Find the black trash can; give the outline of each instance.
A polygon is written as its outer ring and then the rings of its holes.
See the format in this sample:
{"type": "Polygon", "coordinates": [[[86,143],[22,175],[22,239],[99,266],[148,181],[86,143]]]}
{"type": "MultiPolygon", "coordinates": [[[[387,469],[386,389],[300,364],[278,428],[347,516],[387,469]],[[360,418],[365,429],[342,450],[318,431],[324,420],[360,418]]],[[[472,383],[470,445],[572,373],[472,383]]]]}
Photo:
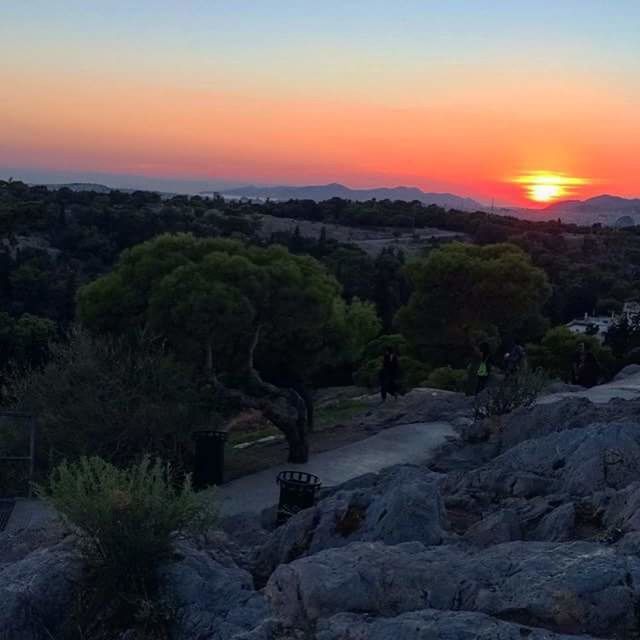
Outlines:
{"type": "Polygon", "coordinates": [[[199,489],[203,489],[212,485],[221,485],[224,481],[224,456],[225,444],[228,436],[227,432],[210,430],[202,430],[192,433],[195,443],[195,455],[193,481],[194,488],[199,489]]]}
{"type": "Polygon", "coordinates": [[[277,482],[280,487],[280,495],[276,523],[277,525],[281,525],[298,512],[314,505],[318,491],[321,487],[321,483],[318,477],[309,473],[298,471],[283,471],[277,475],[277,482]]]}

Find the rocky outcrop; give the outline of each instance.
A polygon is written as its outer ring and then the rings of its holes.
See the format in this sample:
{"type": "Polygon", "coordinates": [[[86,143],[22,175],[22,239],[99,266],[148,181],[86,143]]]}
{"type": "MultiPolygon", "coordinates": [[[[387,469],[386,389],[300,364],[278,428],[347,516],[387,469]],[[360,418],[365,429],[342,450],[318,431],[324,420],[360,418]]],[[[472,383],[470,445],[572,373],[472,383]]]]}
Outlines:
{"type": "Polygon", "coordinates": [[[68,614],[72,610],[76,589],[81,582],[83,563],[71,542],[64,542],[53,546],[33,551],[25,555],[19,560],[4,564],[0,569],[0,639],[5,640],[49,640],[55,637],[65,622],[68,614]]]}
{"type": "Polygon", "coordinates": [[[274,532],[266,544],[261,547],[256,555],[256,574],[266,579],[278,565],[330,548],[343,547],[355,541],[379,541],[391,545],[409,541],[418,541],[428,545],[438,545],[448,538],[448,527],[447,518],[438,488],[441,476],[420,467],[410,466],[399,466],[377,476],[368,476],[362,484],[352,483],[321,501],[314,507],[298,514],[274,532]]]}
{"type": "Polygon", "coordinates": [[[266,587],[266,593],[278,617],[294,627],[311,628],[321,619],[343,612],[373,612],[385,618],[423,609],[478,611],[505,620],[565,633],[623,634],[636,627],[635,604],[640,594],[640,559],[620,554],[614,549],[591,543],[577,542],[564,544],[525,542],[499,544],[475,554],[455,546],[427,547],[413,542],[389,547],[378,543],[357,543],[341,549],[331,549],[280,567],[275,571],[266,587]]]}
{"type": "MultiPolygon", "coordinates": [[[[425,391],[383,409],[379,421],[431,415],[446,417],[447,410],[469,440],[447,445],[428,467],[405,465],[353,479],[339,487],[323,489],[318,504],[297,514],[280,528],[263,527],[259,517],[233,516],[199,538],[176,540],[176,556],[160,568],[162,595],[176,613],[173,640],[531,640],[586,640],[639,637],[640,631],[640,400],[615,400],[599,406],[575,396],[517,411],[498,420],[468,426],[465,402],[456,394],[436,396],[432,407],[416,408],[430,397],[425,391]]],[[[83,566],[62,530],[50,537],[41,532],[32,539],[0,536],[0,622],[9,630],[2,639],[42,640],[62,625],[83,566]]]]}
{"type": "Polygon", "coordinates": [[[343,613],[321,621],[318,625],[316,633],[317,640],[524,640],[586,640],[592,636],[556,634],[547,630],[508,622],[483,614],[473,612],[443,611],[427,609],[388,618],[365,614],[343,613]]]}
{"type": "Polygon", "coordinates": [[[573,496],[585,496],[607,488],[620,489],[637,479],[640,473],[640,424],[633,422],[628,423],[598,424],[583,428],[557,432],[540,438],[523,442],[475,470],[461,474],[452,474],[445,484],[447,493],[464,493],[479,500],[502,500],[510,498],[528,498],[555,493],[567,494],[573,496]]]}
{"type": "Polygon", "coordinates": [[[185,542],[176,545],[177,557],[175,561],[164,566],[160,572],[160,580],[163,587],[163,596],[175,609],[175,623],[172,636],[178,640],[193,640],[200,639],[231,640],[239,634],[252,630],[268,617],[269,611],[264,596],[255,590],[252,576],[246,571],[238,567],[229,556],[219,556],[215,559],[212,554],[185,542]]]}

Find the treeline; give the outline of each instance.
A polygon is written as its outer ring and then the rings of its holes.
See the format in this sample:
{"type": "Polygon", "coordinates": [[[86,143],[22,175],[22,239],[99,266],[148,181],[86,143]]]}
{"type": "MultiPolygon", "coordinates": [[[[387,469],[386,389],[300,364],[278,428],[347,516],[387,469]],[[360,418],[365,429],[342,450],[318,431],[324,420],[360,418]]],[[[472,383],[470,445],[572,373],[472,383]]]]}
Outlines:
{"type": "Polygon", "coordinates": [[[472,244],[485,245],[508,242],[521,248],[546,275],[551,288],[541,311],[551,326],[560,324],[586,313],[609,313],[620,309],[624,301],[639,296],[640,238],[635,231],[561,224],[557,221],[536,222],[478,212],[449,211],[417,202],[389,201],[350,202],[336,198],[318,203],[306,200],[262,203],[187,196],[166,197],[147,191],[101,193],[29,186],[19,181],[0,181],[0,368],[10,360],[41,362],[49,339],[65,332],[74,319],[77,288],[110,270],[123,250],[165,233],[187,232],[198,238],[229,237],[264,246],[273,243],[283,244],[295,255],[311,255],[324,264],[342,286],[342,295],[347,302],[355,298],[373,302],[385,333],[394,332],[394,319],[399,309],[407,303],[414,288],[405,268],[405,259],[401,252],[390,248],[373,258],[355,246],[328,239],[324,234],[318,239],[305,238],[295,231],[277,233],[266,239],[259,233],[261,215],[362,227],[437,228],[465,233],[472,244]]]}

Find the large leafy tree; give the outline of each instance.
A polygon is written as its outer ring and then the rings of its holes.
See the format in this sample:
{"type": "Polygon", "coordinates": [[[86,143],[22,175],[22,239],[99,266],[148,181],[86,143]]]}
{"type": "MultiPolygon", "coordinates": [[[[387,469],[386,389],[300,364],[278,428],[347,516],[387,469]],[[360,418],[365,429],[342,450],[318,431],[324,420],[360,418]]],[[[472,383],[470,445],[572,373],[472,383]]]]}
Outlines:
{"type": "Polygon", "coordinates": [[[196,238],[185,234],[162,236],[125,251],[113,272],[80,289],[78,297],[79,319],[93,331],[118,333],[149,331],[164,337],[179,356],[199,366],[213,383],[217,393],[242,405],[260,409],[288,438],[291,461],[305,461],[308,455],[306,405],[297,391],[267,382],[260,373],[260,362],[279,361],[288,353],[290,364],[299,370],[313,367],[313,358],[323,346],[322,339],[328,328],[336,324],[336,313],[340,311],[340,286],[317,261],[311,258],[291,255],[282,247],[259,248],[228,240],[196,238]]]}
{"type": "Polygon", "coordinates": [[[400,328],[420,355],[434,365],[449,364],[462,364],[468,356],[472,342],[480,336],[516,336],[522,340],[531,338],[531,333],[538,331],[545,325],[541,322],[540,311],[550,292],[545,272],[533,265],[527,255],[514,245],[504,244],[481,246],[455,243],[433,252],[425,259],[414,262],[408,266],[408,274],[415,288],[409,303],[398,312],[397,320],[400,328]]]}

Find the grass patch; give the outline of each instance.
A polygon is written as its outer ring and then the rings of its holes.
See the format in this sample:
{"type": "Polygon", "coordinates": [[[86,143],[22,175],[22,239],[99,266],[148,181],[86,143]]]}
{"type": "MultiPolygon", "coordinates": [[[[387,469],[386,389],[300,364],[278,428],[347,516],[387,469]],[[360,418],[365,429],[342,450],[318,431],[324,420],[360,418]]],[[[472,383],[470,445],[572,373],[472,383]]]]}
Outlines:
{"type": "Polygon", "coordinates": [[[317,409],[315,415],[315,429],[320,430],[330,428],[343,423],[348,422],[354,417],[368,409],[368,405],[364,400],[348,399],[340,400],[317,409]]]}

